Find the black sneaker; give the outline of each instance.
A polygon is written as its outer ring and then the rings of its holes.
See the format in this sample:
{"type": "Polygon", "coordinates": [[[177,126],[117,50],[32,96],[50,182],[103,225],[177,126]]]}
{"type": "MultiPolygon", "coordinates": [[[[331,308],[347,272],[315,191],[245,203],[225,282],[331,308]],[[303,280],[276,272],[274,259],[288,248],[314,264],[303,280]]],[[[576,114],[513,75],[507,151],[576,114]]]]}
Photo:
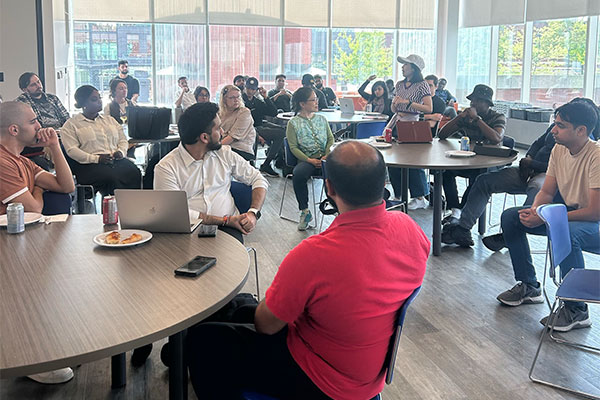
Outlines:
{"type": "Polygon", "coordinates": [[[544,298],[542,294],[541,286],[537,287],[519,282],[512,288],[504,292],[497,296],[497,300],[506,305],[511,306],[518,306],[524,303],[544,303],[544,298]]]}
{"type": "Polygon", "coordinates": [[[506,247],[502,232],[497,234],[485,237],[482,239],[483,243],[489,250],[494,251],[498,251],[506,247]]]}
{"type": "MultiPolygon", "coordinates": [[[[555,311],[554,330],[561,332],[567,332],[573,329],[584,328],[590,327],[592,323],[589,317],[587,306],[584,310],[578,309],[569,309],[563,305],[559,309],[555,311]]],[[[540,323],[545,326],[549,317],[548,315],[540,320],[540,323]]]]}
{"type": "Polygon", "coordinates": [[[272,177],[280,177],[280,176],[277,172],[273,170],[270,164],[265,162],[266,163],[263,163],[259,169],[262,174],[272,177]]]}
{"type": "Polygon", "coordinates": [[[443,226],[448,225],[454,225],[458,224],[459,220],[451,214],[450,214],[445,217],[441,220],[443,226]]]}
{"type": "Polygon", "coordinates": [[[443,230],[441,238],[443,243],[448,244],[457,244],[462,247],[470,247],[474,245],[470,231],[464,228],[459,225],[446,225],[443,230]]]}

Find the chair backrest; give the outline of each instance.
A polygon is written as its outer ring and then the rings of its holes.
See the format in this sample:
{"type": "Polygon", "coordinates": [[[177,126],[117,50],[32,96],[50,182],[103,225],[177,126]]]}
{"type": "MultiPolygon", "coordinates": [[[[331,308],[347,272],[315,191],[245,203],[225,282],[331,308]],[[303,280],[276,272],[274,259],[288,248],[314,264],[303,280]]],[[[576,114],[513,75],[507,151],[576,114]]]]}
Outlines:
{"type": "Polygon", "coordinates": [[[288,141],[286,136],[286,138],[284,138],[284,146],[285,150],[284,157],[286,165],[290,167],[293,167],[297,165],[297,159],[291,151],[288,141]]]}
{"type": "Polygon", "coordinates": [[[374,136],[378,136],[382,135],[384,130],[387,123],[385,120],[380,122],[364,122],[356,124],[356,139],[361,139],[368,138],[374,136]]]}
{"type": "Polygon", "coordinates": [[[550,272],[551,276],[553,276],[555,268],[571,253],[571,247],[570,234],[566,206],[563,204],[548,204],[537,207],[537,213],[544,222],[546,227],[548,242],[548,249],[552,268],[550,272]]]}
{"type": "Polygon", "coordinates": [[[230,192],[232,195],[236,207],[241,214],[247,212],[251,205],[252,195],[252,187],[242,183],[235,181],[231,182],[230,192]]]}
{"type": "Polygon", "coordinates": [[[511,149],[513,149],[515,145],[515,140],[513,137],[505,135],[503,138],[502,145],[511,149]]]}
{"type": "Polygon", "coordinates": [[[441,119],[437,124],[435,135],[437,137],[439,132],[443,127],[445,125],[452,120],[451,119],[451,118],[447,116],[443,115],[441,119]]]}
{"type": "Polygon", "coordinates": [[[71,214],[72,212],[72,202],[70,194],[66,193],[60,193],[48,191],[43,192],[43,201],[44,203],[42,213],[44,215],[71,214]]]}
{"type": "Polygon", "coordinates": [[[416,297],[422,288],[419,285],[404,302],[398,312],[397,325],[394,333],[391,339],[390,346],[384,367],[387,368],[386,377],[386,384],[392,383],[394,367],[401,335],[406,314],[408,307],[416,297]]]}

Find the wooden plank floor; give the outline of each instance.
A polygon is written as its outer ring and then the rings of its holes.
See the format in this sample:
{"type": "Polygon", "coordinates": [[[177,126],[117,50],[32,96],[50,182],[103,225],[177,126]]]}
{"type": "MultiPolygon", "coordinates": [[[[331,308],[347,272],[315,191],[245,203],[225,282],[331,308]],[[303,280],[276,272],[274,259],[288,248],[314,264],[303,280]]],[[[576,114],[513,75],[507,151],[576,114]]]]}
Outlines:
{"type": "MultiPolygon", "coordinates": [[[[538,321],[549,312],[545,304],[529,305],[513,308],[501,306],[495,298],[501,292],[515,284],[507,251],[492,253],[482,245],[480,236],[473,230],[475,245],[471,250],[445,246],[441,257],[430,256],[422,292],[409,309],[398,355],[393,383],[385,388],[383,394],[385,399],[566,399],[576,398],[562,392],[530,382],[527,376],[542,328],[538,321]]],[[[110,360],[106,359],[76,367],[74,379],[69,383],[58,385],[41,385],[24,378],[0,380],[0,399],[168,399],[168,373],[158,357],[163,341],[155,344],[151,357],[144,367],[135,369],[128,364],[126,388],[110,390],[110,360]]],[[[298,232],[294,223],[278,218],[284,179],[269,178],[271,185],[261,219],[255,231],[247,237],[246,244],[258,250],[262,295],[275,275],[277,267],[289,251],[302,240],[317,231],[298,232]]],[[[539,363],[539,371],[546,377],[600,393],[600,357],[553,345],[539,363]]],[[[592,307],[593,327],[569,333],[569,337],[600,344],[600,313],[592,307]]],[[[432,209],[414,211],[411,215],[430,237],[431,233],[432,209]]],[[[283,213],[295,218],[298,213],[290,180],[283,213]]],[[[495,195],[491,221],[498,221],[504,197],[495,195]]],[[[544,255],[537,254],[534,258],[540,279],[543,271],[544,255]]],[[[244,291],[255,292],[253,268],[244,291]]],[[[533,238],[532,248],[545,249],[545,239],[533,238]]],[[[598,265],[598,257],[586,255],[587,266],[598,265]]],[[[190,385],[190,399],[196,398],[190,385]]]]}

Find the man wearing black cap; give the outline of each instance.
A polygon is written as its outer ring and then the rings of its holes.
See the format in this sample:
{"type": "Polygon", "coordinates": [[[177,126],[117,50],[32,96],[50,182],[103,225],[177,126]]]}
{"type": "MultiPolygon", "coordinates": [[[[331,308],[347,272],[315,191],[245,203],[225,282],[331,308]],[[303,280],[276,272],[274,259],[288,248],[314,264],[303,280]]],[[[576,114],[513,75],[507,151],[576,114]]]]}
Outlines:
{"type": "Polygon", "coordinates": [[[302,77],[302,84],[304,87],[308,87],[312,88],[315,92],[317,96],[318,100],[318,109],[320,110],[328,108],[327,100],[323,92],[315,87],[315,81],[313,75],[309,74],[304,74],[302,77]]]}
{"type": "Polygon", "coordinates": [[[263,87],[259,87],[259,81],[254,77],[249,77],[246,81],[242,96],[245,105],[251,112],[254,122],[254,126],[259,137],[258,138],[261,143],[268,142],[269,146],[265,160],[259,169],[264,174],[273,177],[279,177],[279,175],[271,166],[271,161],[277,158],[278,154],[283,154],[283,147],[285,132],[283,127],[273,123],[263,120],[267,116],[275,117],[277,114],[277,108],[271,99],[267,96],[267,92],[263,87]],[[257,96],[259,92],[261,97],[257,96]]]}
{"type": "MultiPolygon", "coordinates": [[[[467,97],[470,101],[470,106],[444,126],[440,131],[438,136],[442,140],[446,139],[452,135],[460,132],[460,136],[468,136],[472,144],[479,142],[486,144],[501,145],[504,135],[506,124],[506,119],[504,115],[489,108],[493,105],[493,90],[488,86],[479,83],[467,97]]],[[[456,222],[460,217],[462,207],[465,203],[472,184],[477,176],[486,170],[470,169],[468,170],[446,170],[443,174],[443,185],[448,208],[452,209],[452,214],[448,222],[456,222]],[[462,203],[458,199],[458,193],[455,179],[456,175],[469,178],[469,185],[462,196],[462,203]]]]}
{"type": "Polygon", "coordinates": [[[236,75],[233,80],[233,85],[239,88],[241,92],[243,92],[246,79],[246,77],[242,75],[236,75]]]}

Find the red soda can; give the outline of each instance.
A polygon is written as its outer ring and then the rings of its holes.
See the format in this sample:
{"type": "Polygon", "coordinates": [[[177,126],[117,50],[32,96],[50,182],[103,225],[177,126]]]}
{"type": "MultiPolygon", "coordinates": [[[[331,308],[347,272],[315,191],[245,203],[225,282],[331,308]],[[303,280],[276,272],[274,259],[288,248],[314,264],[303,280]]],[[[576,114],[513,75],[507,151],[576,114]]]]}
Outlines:
{"type": "Polygon", "coordinates": [[[385,140],[387,143],[391,143],[392,141],[392,129],[390,128],[386,128],[384,132],[385,132],[385,140]]]}
{"type": "Polygon", "coordinates": [[[118,224],[118,213],[116,199],[114,196],[105,196],[103,199],[102,204],[103,222],[105,225],[110,224],[118,224]]]}

